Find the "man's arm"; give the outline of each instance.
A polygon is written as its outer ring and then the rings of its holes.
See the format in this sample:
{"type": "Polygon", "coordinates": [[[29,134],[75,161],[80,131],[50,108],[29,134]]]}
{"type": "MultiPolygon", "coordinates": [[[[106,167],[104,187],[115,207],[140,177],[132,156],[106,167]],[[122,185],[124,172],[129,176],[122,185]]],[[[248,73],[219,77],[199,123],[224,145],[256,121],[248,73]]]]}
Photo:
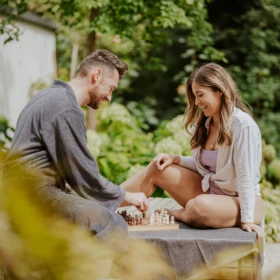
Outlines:
{"type": "Polygon", "coordinates": [[[116,209],[125,198],[125,191],[108,180],[101,175],[96,161],[87,148],[86,133],[83,116],[80,111],[73,109],[68,109],[59,114],[48,126],[42,133],[42,137],[55,166],[59,173],[78,194],[85,198],[99,201],[102,204],[107,207],[116,209]]]}

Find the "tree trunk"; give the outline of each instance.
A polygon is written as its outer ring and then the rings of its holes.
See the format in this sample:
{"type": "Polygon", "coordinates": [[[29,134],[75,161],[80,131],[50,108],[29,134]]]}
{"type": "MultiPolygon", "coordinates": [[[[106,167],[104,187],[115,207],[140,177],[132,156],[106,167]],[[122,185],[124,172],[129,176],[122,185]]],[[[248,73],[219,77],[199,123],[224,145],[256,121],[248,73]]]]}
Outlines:
{"type": "Polygon", "coordinates": [[[70,76],[70,80],[72,80],[73,79],[76,72],[77,65],[78,53],[78,44],[74,44],[72,50],[71,63],[70,76]]]}
{"type": "MultiPolygon", "coordinates": [[[[87,128],[89,129],[96,130],[96,111],[88,106],[87,109],[87,128]]],[[[87,53],[89,54],[95,50],[96,48],[96,33],[97,32],[93,31],[89,33],[87,37],[87,53]]],[[[96,9],[92,8],[90,12],[90,23],[96,17],[99,11],[99,9],[96,9]]]]}

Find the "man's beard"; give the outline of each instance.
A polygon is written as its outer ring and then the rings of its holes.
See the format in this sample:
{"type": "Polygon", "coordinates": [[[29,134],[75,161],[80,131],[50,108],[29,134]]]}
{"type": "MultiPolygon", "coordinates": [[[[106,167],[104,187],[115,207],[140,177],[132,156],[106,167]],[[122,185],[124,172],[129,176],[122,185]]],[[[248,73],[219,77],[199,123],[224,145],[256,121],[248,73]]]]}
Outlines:
{"type": "Polygon", "coordinates": [[[98,95],[95,90],[92,90],[90,93],[90,103],[89,101],[88,106],[95,110],[98,109],[101,103],[102,96],[98,96],[98,95]]]}

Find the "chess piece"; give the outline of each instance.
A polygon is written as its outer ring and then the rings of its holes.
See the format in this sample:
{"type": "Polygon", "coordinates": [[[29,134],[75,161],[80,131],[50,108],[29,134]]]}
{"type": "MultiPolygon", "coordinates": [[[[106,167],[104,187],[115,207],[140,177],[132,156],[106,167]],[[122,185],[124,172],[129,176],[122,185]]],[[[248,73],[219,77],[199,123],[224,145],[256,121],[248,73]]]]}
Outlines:
{"type": "Polygon", "coordinates": [[[174,218],[174,216],[171,216],[171,224],[174,224],[175,223],[174,218]]]}
{"type": "Polygon", "coordinates": [[[153,212],[150,216],[149,223],[151,225],[155,225],[155,215],[153,212]]]}

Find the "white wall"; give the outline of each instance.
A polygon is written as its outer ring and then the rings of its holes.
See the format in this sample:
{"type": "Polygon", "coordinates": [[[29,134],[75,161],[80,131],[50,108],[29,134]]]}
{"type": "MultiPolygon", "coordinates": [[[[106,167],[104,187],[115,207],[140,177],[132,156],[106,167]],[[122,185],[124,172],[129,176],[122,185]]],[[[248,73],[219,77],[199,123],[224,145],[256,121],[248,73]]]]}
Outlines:
{"type": "Polygon", "coordinates": [[[56,73],[55,54],[55,36],[53,31],[35,24],[21,21],[17,23],[17,24],[23,32],[18,41],[13,41],[3,45],[3,43],[6,38],[4,35],[0,36],[0,115],[4,115],[9,120],[11,125],[15,127],[20,112],[30,99],[30,89],[32,84],[40,80],[50,85],[56,73]]]}

